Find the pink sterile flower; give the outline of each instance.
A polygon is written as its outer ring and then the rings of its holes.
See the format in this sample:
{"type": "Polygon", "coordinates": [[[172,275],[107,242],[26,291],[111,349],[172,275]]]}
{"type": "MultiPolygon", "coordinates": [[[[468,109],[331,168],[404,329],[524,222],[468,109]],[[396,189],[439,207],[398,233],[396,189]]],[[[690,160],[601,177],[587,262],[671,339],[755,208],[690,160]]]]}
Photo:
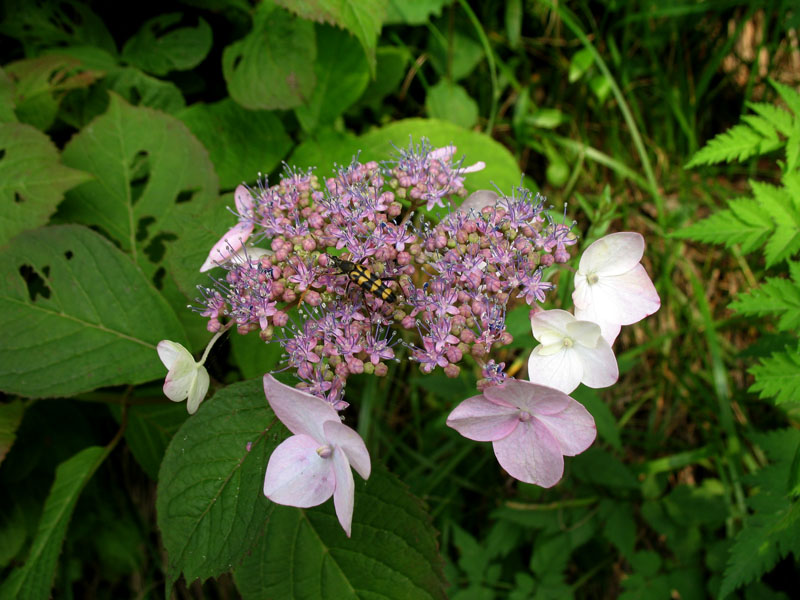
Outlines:
{"type": "Polygon", "coordinates": [[[167,340],[163,340],[157,344],[157,351],[160,359],[168,370],[163,389],[165,395],[171,400],[175,402],[187,400],[187,409],[189,414],[194,414],[207,393],[209,385],[209,376],[202,362],[196,363],[190,352],[180,344],[167,340]]]}
{"type": "MultiPolygon", "coordinates": [[[[456,146],[452,145],[438,148],[431,151],[427,156],[431,159],[445,161],[450,161],[456,152],[456,146]]],[[[474,164],[467,167],[460,168],[455,171],[459,174],[465,174],[479,171],[484,169],[486,165],[483,161],[479,161],[474,164]]]]}
{"type": "Polygon", "coordinates": [[[608,342],[602,337],[600,326],[592,322],[578,320],[571,314],[562,310],[555,309],[536,313],[531,320],[533,336],[541,344],[533,349],[528,362],[528,375],[531,382],[555,388],[569,394],[581,383],[593,388],[608,387],[618,380],[618,368],[614,354],[608,342]]]}
{"type": "Polygon", "coordinates": [[[486,388],[482,395],[469,398],[458,405],[448,417],[447,424],[469,439],[480,441],[491,441],[497,461],[512,476],[521,481],[551,488],[562,478],[564,466],[563,456],[574,456],[587,449],[596,437],[595,423],[590,413],[579,403],[567,395],[555,389],[514,379],[509,379],[503,384],[486,388]]]}
{"type": "Polygon", "coordinates": [[[592,243],[582,254],[575,278],[575,290],[572,296],[575,307],[575,316],[579,319],[591,321],[600,325],[603,336],[609,344],[613,343],[619,333],[621,325],[632,324],[657,311],[660,306],[660,299],[646,271],[640,263],[645,247],[644,239],[639,233],[621,232],[608,235],[592,243]]]}
{"type": "Polygon", "coordinates": [[[204,272],[227,261],[239,251],[253,232],[255,223],[252,218],[253,208],[253,199],[248,189],[243,185],[239,185],[236,189],[234,195],[237,210],[242,220],[227,232],[223,236],[212,248],[207,258],[201,267],[199,272],[204,272]]]}
{"type": "Polygon", "coordinates": [[[365,444],[355,431],[342,424],[338,414],[330,404],[317,397],[283,384],[267,373],[264,377],[264,388],[267,399],[275,414],[294,435],[286,439],[273,451],[267,467],[263,492],[270,500],[279,504],[304,508],[321,504],[333,495],[337,517],[346,534],[350,537],[355,488],[351,465],[365,480],[370,476],[371,464],[365,444]]]}

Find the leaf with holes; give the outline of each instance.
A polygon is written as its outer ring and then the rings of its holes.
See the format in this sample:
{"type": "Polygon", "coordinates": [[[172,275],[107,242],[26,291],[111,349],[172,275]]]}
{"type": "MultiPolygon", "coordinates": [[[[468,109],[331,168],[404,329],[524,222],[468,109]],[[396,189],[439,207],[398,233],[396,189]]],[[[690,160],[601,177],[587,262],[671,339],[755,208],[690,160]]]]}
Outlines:
{"type": "Polygon", "coordinates": [[[6,392],[32,397],[70,396],[104,386],[139,383],[164,377],[165,373],[154,347],[163,338],[185,343],[185,335],[173,311],[126,255],[101,236],[83,227],[71,225],[45,228],[20,234],[0,253],[0,280],[5,282],[0,297],[0,327],[4,333],[0,351],[0,389],[6,392]]]}
{"type": "Polygon", "coordinates": [[[64,164],[92,173],[96,179],[69,192],[59,213],[67,220],[98,227],[121,246],[148,276],[153,275],[169,249],[169,244],[181,235],[184,228],[196,223],[217,199],[217,178],[207,152],[181,121],[155,110],[130,105],[112,92],[107,112],[90,123],[70,141],[63,153],[64,164]]]}
{"type": "Polygon", "coordinates": [[[236,102],[249,109],[287,109],[301,105],[309,98],[315,85],[314,61],[316,56],[315,32],[313,24],[292,15],[268,2],[263,2],[256,8],[252,31],[244,38],[228,46],[223,53],[223,73],[231,96],[236,102]]]}
{"type": "Polygon", "coordinates": [[[160,15],[145,22],[136,34],[126,42],[122,52],[122,59],[139,67],[146,72],[162,76],[174,70],[190,70],[201,63],[211,49],[212,41],[212,30],[206,21],[198,17],[196,26],[178,27],[183,17],[182,13],[170,13],[160,15]]]}
{"type": "Polygon", "coordinates": [[[14,236],[23,231],[45,225],[62,199],[65,191],[92,178],[89,174],[60,165],[58,150],[46,135],[29,125],[18,123],[0,124],[0,201],[5,208],[0,224],[0,247],[14,236]]]}

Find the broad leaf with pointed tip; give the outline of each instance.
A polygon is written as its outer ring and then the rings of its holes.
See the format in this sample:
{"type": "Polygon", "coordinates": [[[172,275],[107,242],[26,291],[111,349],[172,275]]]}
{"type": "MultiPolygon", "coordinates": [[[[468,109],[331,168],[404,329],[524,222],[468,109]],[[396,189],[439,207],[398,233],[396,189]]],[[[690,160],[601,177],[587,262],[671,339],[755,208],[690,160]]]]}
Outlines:
{"type": "Polygon", "coordinates": [[[6,282],[0,293],[0,326],[5,335],[0,351],[0,390],[30,397],[68,396],[105,386],[142,383],[166,375],[154,349],[160,339],[185,340],[185,335],[173,311],[126,255],[103,237],[84,227],[70,225],[45,228],[20,234],[0,253],[0,280],[6,282]]]}
{"type": "Polygon", "coordinates": [[[89,174],[66,167],[60,163],[58,150],[46,135],[29,125],[18,123],[0,124],[0,201],[5,208],[0,224],[0,247],[12,237],[23,231],[45,225],[68,189],[91,179],[89,174]]]}

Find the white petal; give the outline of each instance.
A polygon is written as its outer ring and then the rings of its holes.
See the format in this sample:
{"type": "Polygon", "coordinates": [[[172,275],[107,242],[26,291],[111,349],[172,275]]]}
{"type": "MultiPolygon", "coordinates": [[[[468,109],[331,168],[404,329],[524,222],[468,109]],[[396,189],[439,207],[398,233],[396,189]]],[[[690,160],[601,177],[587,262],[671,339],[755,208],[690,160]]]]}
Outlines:
{"type": "Polygon", "coordinates": [[[584,373],[583,365],[579,356],[571,349],[565,349],[561,352],[547,356],[540,355],[537,351],[540,347],[536,347],[531,353],[528,363],[528,377],[531,382],[548,387],[554,388],[568,394],[574,390],[580,383],[584,373]]]}
{"type": "Polygon", "coordinates": [[[343,451],[349,463],[365,480],[369,478],[371,470],[371,464],[368,451],[362,438],[354,430],[340,422],[332,421],[326,421],[323,425],[324,434],[331,444],[337,447],[343,451]]]}
{"type": "Polygon", "coordinates": [[[567,336],[567,325],[575,321],[574,316],[566,311],[558,309],[537,312],[531,320],[531,323],[533,335],[536,340],[547,346],[560,342],[563,338],[567,336]]]}
{"type": "Polygon", "coordinates": [[[197,374],[196,364],[193,360],[189,363],[180,359],[167,374],[163,388],[164,394],[171,400],[175,402],[179,402],[188,398],[190,389],[194,384],[197,374]]]}
{"type": "Polygon", "coordinates": [[[576,321],[567,325],[567,332],[570,338],[576,342],[588,347],[595,347],[601,336],[601,327],[595,323],[586,320],[576,321]]]}
{"type": "Polygon", "coordinates": [[[157,350],[160,360],[169,371],[181,359],[185,362],[190,361],[194,364],[194,359],[187,349],[180,344],[169,340],[161,340],[157,346],[157,350]]]}
{"type": "Polygon", "coordinates": [[[595,322],[625,325],[632,324],[657,311],[660,306],[660,299],[644,267],[640,264],[624,274],[611,277],[600,277],[595,284],[587,284],[573,294],[573,301],[577,309],[581,310],[582,317],[595,322]]]}
{"type": "Polygon", "coordinates": [[[210,251],[208,256],[199,271],[204,272],[227,261],[230,257],[238,252],[252,233],[254,228],[254,223],[249,221],[241,221],[222,236],[215,244],[210,251]]]}
{"type": "Polygon", "coordinates": [[[207,371],[204,366],[197,365],[195,377],[189,389],[188,395],[187,410],[189,414],[194,414],[207,393],[209,385],[209,376],[207,371]]]}
{"type": "Polygon", "coordinates": [[[632,232],[620,232],[608,235],[595,241],[586,249],[581,257],[578,272],[584,275],[595,273],[608,276],[625,273],[639,263],[643,255],[645,244],[644,239],[640,234],[632,232]]]}
{"type": "Polygon", "coordinates": [[[549,431],[559,442],[562,454],[569,456],[574,456],[584,451],[592,444],[596,437],[596,428],[594,420],[590,413],[578,402],[568,397],[570,401],[562,411],[549,415],[536,415],[537,419],[546,426],[549,431]]]}
{"type": "Polygon", "coordinates": [[[577,343],[572,349],[573,353],[578,356],[583,368],[583,374],[580,382],[591,388],[603,388],[614,384],[617,380],[619,375],[617,363],[614,353],[609,344],[600,336],[595,348],[589,348],[577,343]]]}
{"type": "Polygon", "coordinates": [[[600,321],[598,316],[591,309],[587,310],[575,306],[575,315],[578,320],[591,321],[600,326],[602,336],[611,346],[613,344],[619,334],[621,329],[621,325],[617,323],[611,323],[600,321]]]}
{"type": "Polygon", "coordinates": [[[559,442],[546,427],[534,418],[526,423],[521,423],[511,435],[493,443],[495,455],[502,467],[513,477],[521,481],[546,487],[553,487],[562,477],[564,464],[559,442]]]}
{"type": "Polygon", "coordinates": [[[464,437],[477,441],[494,441],[504,438],[512,432],[519,422],[519,409],[514,406],[505,406],[493,401],[482,395],[469,398],[461,402],[450,414],[447,418],[446,424],[460,433],[464,437]]]}
{"type": "Polygon", "coordinates": [[[318,505],[327,500],[334,493],[335,479],[333,461],[329,458],[321,458],[317,452],[320,444],[311,437],[303,435],[294,435],[283,441],[272,453],[266,471],[264,486],[264,494],[271,500],[279,504],[304,508],[318,505]]]}
{"type": "Polygon", "coordinates": [[[354,481],[349,463],[343,452],[338,448],[334,451],[333,458],[335,477],[334,504],[337,517],[347,536],[350,537],[354,502],[354,481]]]}

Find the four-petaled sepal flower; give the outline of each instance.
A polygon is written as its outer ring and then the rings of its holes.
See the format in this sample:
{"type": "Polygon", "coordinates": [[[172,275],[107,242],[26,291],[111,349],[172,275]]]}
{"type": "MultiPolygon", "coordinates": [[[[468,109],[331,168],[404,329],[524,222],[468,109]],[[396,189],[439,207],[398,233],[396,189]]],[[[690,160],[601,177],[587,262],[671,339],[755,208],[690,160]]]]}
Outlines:
{"type": "Polygon", "coordinates": [[[589,387],[598,388],[608,387],[616,382],[619,374],[615,356],[608,342],[602,337],[600,326],[592,322],[578,320],[571,314],[563,310],[555,309],[536,313],[531,320],[533,336],[541,344],[533,349],[528,362],[528,375],[531,382],[555,388],[567,394],[571,392],[581,383],[589,387]]]}
{"type": "Polygon", "coordinates": [[[351,536],[351,528],[355,489],[351,466],[365,479],[369,478],[371,467],[370,458],[364,442],[356,432],[342,424],[338,414],[330,404],[317,397],[278,382],[271,374],[264,375],[265,395],[276,416],[294,435],[286,439],[273,451],[267,467],[263,492],[270,500],[279,504],[304,508],[321,504],[333,495],[337,517],[347,536],[351,536]]]}
{"type": "Polygon", "coordinates": [[[202,363],[197,363],[189,351],[180,344],[167,340],[162,340],[157,346],[157,351],[160,359],[168,370],[163,389],[164,393],[171,401],[178,402],[188,399],[187,408],[189,414],[194,414],[207,393],[209,385],[209,375],[202,363]]]}
{"type": "Polygon", "coordinates": [[[660,306],[660,298],[644,267],[640,263],[645,245],[644,239],[640,234],[631,232],[620,232],[608,235],[594,242],[586,249],[581,257],[575,279],[575,289],[572,296],[575,307],[576,318],[597,323],[601,328],[603,336],[611,345],[619,333],[621,326],[635,323],[658,310],[660,306]]]}
{"type": "Polygon", "coordinates": [[[204,272],[224,263],[230,259],[236,257],[254,230],[255,223],[251,216],[254,208],[254,201],[248,189],[243,185],[239,185],[234,192],[235,203],[241,220],[227,232],[223,236],[211,249],[207,258],[201,267],[199,272],[204,272]]]}
{"type": "Polygon", "coordinates": [[[596,427],[591,414],[579,403],[567,395],[555,389],[514,379],[509,379],[503,384],[486,388],[481,395],[464,400],[448,415],[447,424],[465,437],[477,441],[491,441],[497,461],[511,476],[521,481],[549,488],[562,478],[564,466],[563,456],[574,456],[587,449],[596,438],[596,427]]]}

